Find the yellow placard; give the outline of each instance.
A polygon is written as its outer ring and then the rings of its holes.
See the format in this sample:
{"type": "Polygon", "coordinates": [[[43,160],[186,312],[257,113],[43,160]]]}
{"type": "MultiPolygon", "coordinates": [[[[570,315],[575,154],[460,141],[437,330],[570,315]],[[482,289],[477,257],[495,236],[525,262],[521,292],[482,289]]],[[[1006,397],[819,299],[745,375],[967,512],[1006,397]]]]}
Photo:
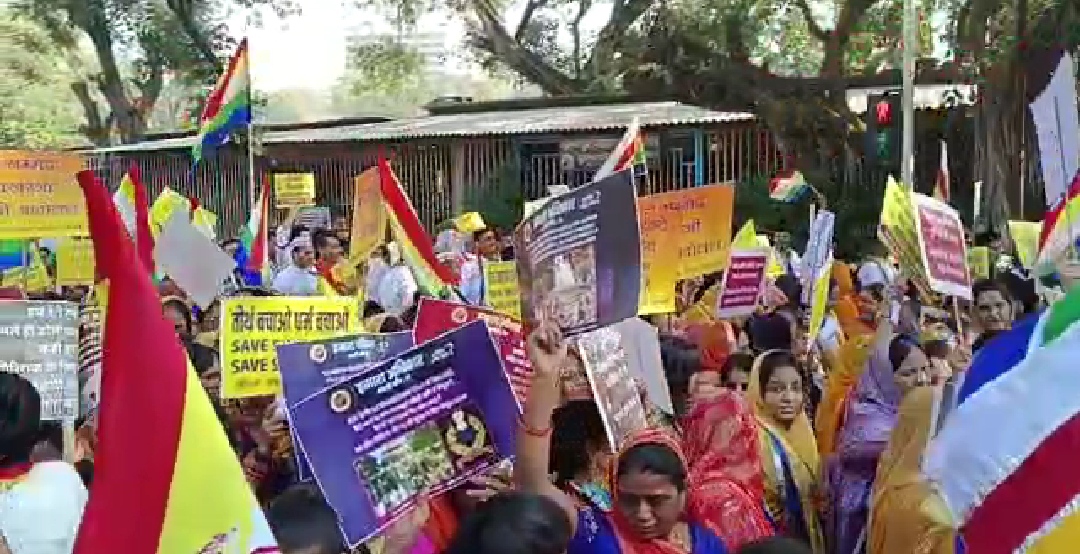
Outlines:
{"type": "Polygon", "coordinates": [[[681,226],[678,236],[679,269],[678,278],[684,279],[718,272],[726,266],[730,247],[734,194],[734,186],[727,184],[717,184],[678,191],[674,193],[663,193],[668,195],[669,208],[678,212],[681,226]]]}
{"type": "Polygon", "coordinates": [[[95,279],[95,273],[96,269],[93,243],[91,239],[83,237],[58,238],[56,249],[56,285],[63,286],[93,285],[95,279]]]}
{"type": "Polygon", "coordinates": [[[176,210],[182,210],[189,211],[191,207],[191,201],[187,198],[166,186],[154,201],[150,209],[150,216],[153,230],[155,234],[169,221],[176,210]]]}
{"type": "Polygon", "coordinates": [[[521,296],[518,281],[516,262],[511,261],[503,262],[483,262],[484,294],[485,304],[495,311],[509,315],[520,320],[521,316],[521,296]]]}
{"type": "Polygon", "coordinates": [[[772,279],[775,279],[787,273],[785,266],[779,259],[779,254],[772,246],[769,237],[765,235],[755,235],[755,246],[766,249],[769,253],[769,262],[766,271],[766,276],[772,279]]]}
{"type": "Polygon", "coordinates": [[[989,247],[970,247],[967,252],[967,261],[973,278],[978,279],[988,279],[991,275],[991,253],[989,247]]]}
{"type": "Polygon", "coordinates": [[[0,272],[0,287],[9,288],[19,288],[28,293],[40,293],[52,288],[53,284],[46,267],[34,243],[29,243],[27,247],[27,265],[8,269],[0,272]]]}
{"type": "Polygon", "coordinates": [[[1021,263],[1024,267],[1029,269],[1033,268],[1038,252],[1038,242],[1041,231],[1042,223],[1038,222],[1016,221],[1009,221],[1008,226],[1010,235],[1014,244],[1021,263]]]}
{"type": "Polygon", "coordinates": [[[222,368],[222,397],[231,399],[280,394],[281,380],[277,362],[275,345],[283,343],[325,339],[360,331],[360,314],[356,297],[238,297],[226,298],[222,305],[220,340],[222,368]]]}
{"type": "Polygon", "coordinates": [[[833,261],[831,253],[814,278],[811,295],[811,313],[807,337],[811,345],[822,329],[829,299],[833,261]]]}
{"type": "Polygon", "coordinates": [[[647,314],[668,313],[676,311],[676,286],[679,270],[679,250],[672,246],[678,244],[681,225],[680,213],[674,209],[666,194],[657,194],[638,198],[638,212],[642,253],[642,269],[643,281],[639,305],[639,314],[647,314]]]}
{"type": "Polygon", "coordinates": [[[354,184],[349,259],[356,265],[371,255],[374,250],[385,241],[387,230],[387,213],[382,201],[380,176],[377,167],[373,167],[356,176],[354,184]]]}
{"type": "Polygon", "coordinates": [[[44,237],[88,236],[89,232],[84,196],[75,178],[76,173],[86,168],[85,160],[79,155],[70,153],[6,150],[0,150],[0,239],[34,239],[44,237]]]}
{"type": "Polygon", "coordinates": [[[314,173],[278,173],[271,176],[274,188],[275,203],[278,208],[300,207],[313,206],[316,194],[316,185],[314,173]]]}

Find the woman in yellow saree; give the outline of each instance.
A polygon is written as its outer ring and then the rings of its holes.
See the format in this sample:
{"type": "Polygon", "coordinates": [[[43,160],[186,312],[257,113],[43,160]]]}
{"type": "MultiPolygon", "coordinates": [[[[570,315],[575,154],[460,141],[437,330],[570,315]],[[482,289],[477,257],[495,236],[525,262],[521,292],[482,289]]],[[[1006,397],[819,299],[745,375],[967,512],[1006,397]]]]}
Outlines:
{"type": "Polygon", "coordinates": [[[927,444],[940,421],[943,396],[952,394],[937,387],[920,387],[907,394],[900,407],[899,419],[888,444],[879,461],[872,492],[867,541],[867,554],[956,554],[957,534],[946,507],[921,474],[920,468],[927,444]]]}
{"type": "Polygon", "coordinates": [[[819,464],[819,458],[813,430],[806,412],[806,380],[792,353],[785,350],[770,350],[759,355],[752,368],[746,397],[753,403],[760,436],[760,447],[765,476],[765,492],[766,508],[775,525],[786,535],[800,539],[810,546],[816,554],[825,553],[817,507],[819,464]]]}

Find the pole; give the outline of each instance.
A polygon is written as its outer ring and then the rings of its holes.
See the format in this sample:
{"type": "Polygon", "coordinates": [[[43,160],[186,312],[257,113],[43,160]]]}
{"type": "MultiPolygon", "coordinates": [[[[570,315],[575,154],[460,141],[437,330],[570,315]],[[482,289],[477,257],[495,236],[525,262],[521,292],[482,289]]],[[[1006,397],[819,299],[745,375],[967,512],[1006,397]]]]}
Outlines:
{"type": "Polygon", "coordinates": [[[257,188],[256,181],[255,159],[254,152],[254,124],[249,122],[247,126],[247,154],[248,176],[249,183],[248,190],[248,207],[249,211],[254,209],[254,205],[257,200],[256,195],[257,188]]]}
{"type": "Polygon", "coordinates": [[[917,25],[917,16],[915,0],[903,0],[902,59],[902,118],[903,122],[902,133],[901,174],[903,183],[908,187],[914,188],[913,174],[914,170],[914,85],[916,58],[916,54],[918,46],[917,25]]]}

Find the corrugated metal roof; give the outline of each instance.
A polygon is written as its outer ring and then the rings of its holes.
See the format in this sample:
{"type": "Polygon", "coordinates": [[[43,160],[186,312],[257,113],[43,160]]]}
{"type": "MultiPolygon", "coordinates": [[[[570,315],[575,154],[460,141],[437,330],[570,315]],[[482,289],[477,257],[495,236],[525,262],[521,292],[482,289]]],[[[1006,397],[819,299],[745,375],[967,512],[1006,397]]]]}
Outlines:
{"type": "MultiPolygon", "coordinates": [[[[264,132],[262,139],[264,144],[358,141],[378,141],[433,137],[460,137],[624,129],[636,115],[642,126],[698,125],[753,120],[753,114],[741,112],[719,112],[677,102],[662,102],[560,107],[439,115],[400,119],[377,123],[349,125],[327,128],[264,132]]],[[[195,141],[195,137],[183,137],[96,149],[93,153],[139,152],[191,148],[195,141]]]]}

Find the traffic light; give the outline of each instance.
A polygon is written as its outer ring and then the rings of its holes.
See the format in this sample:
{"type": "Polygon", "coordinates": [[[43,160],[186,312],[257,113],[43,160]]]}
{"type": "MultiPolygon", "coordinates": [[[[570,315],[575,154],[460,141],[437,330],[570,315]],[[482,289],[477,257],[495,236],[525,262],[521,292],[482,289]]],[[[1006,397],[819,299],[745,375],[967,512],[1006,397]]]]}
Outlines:
{"type": "Polygon", "coordinates": [[[886,167],[899,167],[900,161],[902,119],[900,95],[888,94],[877,96],[869,96],[865,118],[865,123],[867,128],[865,153],[867,161],[876,165],[886,167]]]}

